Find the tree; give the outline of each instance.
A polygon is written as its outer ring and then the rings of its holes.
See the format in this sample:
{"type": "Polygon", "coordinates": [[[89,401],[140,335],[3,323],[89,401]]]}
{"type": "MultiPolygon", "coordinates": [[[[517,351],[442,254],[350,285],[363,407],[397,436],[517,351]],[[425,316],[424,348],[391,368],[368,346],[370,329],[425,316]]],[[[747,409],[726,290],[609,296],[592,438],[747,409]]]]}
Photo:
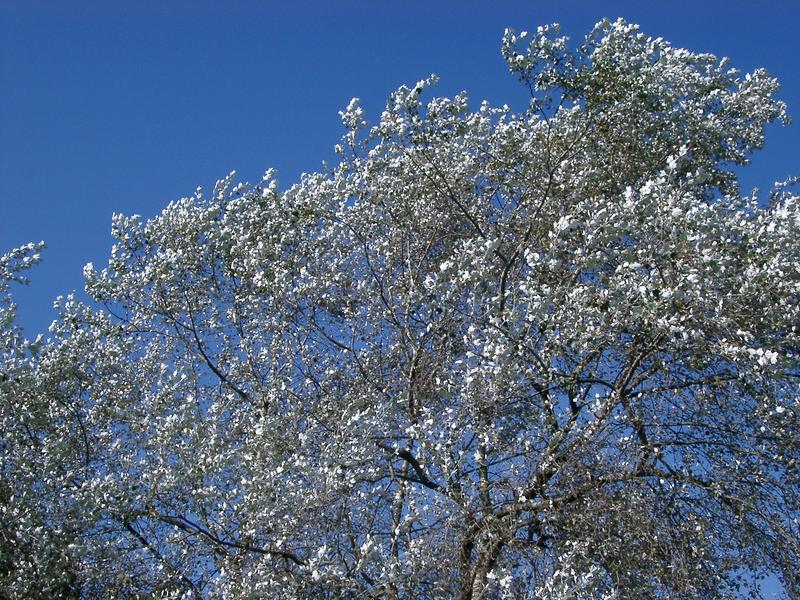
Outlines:
{"type": "Polygon", "coordinates": [[[59,519],[53,504],[52,485],[58,481],[53,469],[69,469],[70,453],[59,452],[57,443],[52,444],[46,436],[60,428],[58,410],[50,411],[42,400],[59,402],[59,398],[49,394],[41,399],[35,392],[38,384],[44,383],[44,378],[35,378],[31,357],[36,357],[42,344],[41,336],[32,342],[23,338],[19,329],[14,323],[16,307],[8,291],[9,282],[27,283],[24,271],[39,262],[43,243],[26,245],[0,257],[0,401],[0,455],[2,459],[2,477],[0,481],[0,598],[59,597],[73,595],[76,590],[76,573],[66,549],[68,536],[75,534],[68,529],[75,521],[71,519],[59,519]]]}
{"type": "Polygon", "coordinates": [[[0,564],[3,590],[34,589],[48,578],[75,594],[131,597],[540,598],[735,598],[763,574],[777,575],[789,596],[800,597],[800,395],[800,200],[788,184],[776,187],[767,204],[740,194],[734,169],[763,144],[765,124],[786,118],[775,81],[760,69],[744,77],[714,56],[674,48],[620,20],[600,22],[576,50],[551,25],[531,34],[506,31],[501,49],[510,69],[531,93],[527,109],[468,107],[467,95],[421,101],[435,77],[395,91],[376,126],[368,128],[356,99],[341,114],[346,130],[338,164],[281,191],[271,170],[257,186],[222,179],[213,190],[171,203],[153,220],[115,215],[109,266],[84,272],[93,305],[62,297],[49,342],[23,343],[7,318],[2,358],[3,537],[36,541],[8,559],[38,565],[39,571],[0,564]]]}

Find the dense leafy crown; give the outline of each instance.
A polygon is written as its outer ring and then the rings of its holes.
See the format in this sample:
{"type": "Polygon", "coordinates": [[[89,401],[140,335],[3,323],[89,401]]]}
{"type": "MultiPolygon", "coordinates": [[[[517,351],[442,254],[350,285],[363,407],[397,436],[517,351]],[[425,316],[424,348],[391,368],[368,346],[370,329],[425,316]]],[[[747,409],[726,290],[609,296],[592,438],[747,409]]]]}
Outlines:
{"type": "MultiPolygon", "coordinates": [[[[483,104],[471,111],[465,94],[422,102],[435,77],[395,91],[376,125],[369,128],[355,99],[341,114],[346,128],[338,164],[281,192],[271,171],[254,187],[225,177],[213,191],[175,201],[153,220],[116,215],[112,226],[116,240],[108,267],[84,269],[91,306],[66,296],[47,343],[25,341],[13,326],[10,299],[0,306],[2,484],[0,488],[0,596],[74,595],[249,598],[695,598],[732,597],[761,574],[773,573],[790,595],[800,594],[800,521],[799,440],[800,205],[790,186],[778,187],[768,202],[740,196],[734,169],[762,146],[765,124],[786,118],[775,81],[762,70],[743,76],[713,56],[677,49],[621,21],[601,21],[576,50],[551,25],[531,34],[506,31],[501,49],[510,69],[530,91],[530,105],[520,112],[483,104]]],[[[3,283],[36,258],[33,245],[0,260],[3,283]]]]}

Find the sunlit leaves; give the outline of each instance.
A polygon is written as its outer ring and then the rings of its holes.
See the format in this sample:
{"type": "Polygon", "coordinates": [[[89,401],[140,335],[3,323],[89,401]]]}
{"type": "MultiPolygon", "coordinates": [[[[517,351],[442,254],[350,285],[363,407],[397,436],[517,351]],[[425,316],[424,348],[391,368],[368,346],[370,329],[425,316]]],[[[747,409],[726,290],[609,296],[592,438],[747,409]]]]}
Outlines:
{"type": "MultiPolygon", "coordinates": [[[[14,475],[0,497],[19,487],[26,494],[14,534],[44,541],[23,551],[41,563],[40,571],[1,567],[11,589],[30,589],[35,574],[68,564],[69,585],[82,592],[201,597],[565,598],[570,597],[728,597],[738,589],[741,573],[775,573],[790,592],[798,593],[798,358],[800,350],[800,204],[790,184],[777,189],[770,204],[739,197],[731,163],[743,164],[762,145],[765,124],[786,118],[775,81],[761,71],[743,76],[715,57],[676,49],[622,21],[602,21],[576,50],[555,26],[503,37],[503,55],[530,92],[530,105],[520,113],[483,103],[471,110],[467,95],[431,99],[436,77],[397,89],[372,127],[355,99],[340,114],[346,129],[336,165],[281,191],[272,171],[252,187],[228,175],[214,189],[172,202],[156,218],[114,216],[115,245],[106,268],[85,267],[86,288],[96,306],[63,297],[49,343],[37,348],[19,339],[7,309],[2,373],[25,373],[4,387],[4,472],[14,475]]],[[[2,259],[3,283],[35,258],[32,246],[2,259]]]]}

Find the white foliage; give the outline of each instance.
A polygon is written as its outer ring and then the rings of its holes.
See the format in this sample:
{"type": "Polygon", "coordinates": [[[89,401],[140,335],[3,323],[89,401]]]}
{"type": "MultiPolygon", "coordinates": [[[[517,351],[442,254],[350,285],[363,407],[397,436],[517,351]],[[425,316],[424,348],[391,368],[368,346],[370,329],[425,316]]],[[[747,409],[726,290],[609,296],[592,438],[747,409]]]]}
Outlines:
{"type": "Polygon", "coordinates": [[[765,124],[786,118],[775,81],[762,70],[743,77],[721,60],[675,48],[622,21],[602,21],[576,50],[554,25],[502,38],[506,62],[532,94],[528,109],[516,114],[507,107],[469,109],[466,94],[427,100],[435,75],[393,93],[378,123],[370,128],[356,99],[340,114],[346,129],[338,165],[281,191],[272,170],[255,187],[224,177],[214,189],[172,202],[156,218],[113,216],[114,247],[107,267],[85,267],[85,287],[97,305],[60,297],[51,341],[25,342],[15,328],[7,284],[38,259],[38,246],[25,246],[0,259],[0,375],[3,476],[0,499],[0,596],[77,595],[86,597],[357,598],[723,598],[737,593],[740,571],[778,574],[787,590],[798,595],[799,484],[800,204],[788,185],[777,189],[769,206],[741,197],[731,163],[743,164],[762,145],[765,124]]]}

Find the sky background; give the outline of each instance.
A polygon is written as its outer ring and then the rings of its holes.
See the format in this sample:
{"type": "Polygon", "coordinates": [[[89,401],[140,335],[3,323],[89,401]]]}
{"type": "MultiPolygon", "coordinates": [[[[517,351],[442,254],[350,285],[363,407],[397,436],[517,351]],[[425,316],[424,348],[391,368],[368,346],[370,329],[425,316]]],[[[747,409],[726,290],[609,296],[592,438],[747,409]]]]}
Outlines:
{"type": "MultiPolygon", "coordinates": [[[[234,168],[242,179],[256,182],[268,167],[278,168],[282,189],[296,181],[300,173],[319,169],[323,160],[334,160],[333,148],[343,132],[338,113],[354,95],[360,97],[370,119],[376,121],[390,92],[403,83],[411,84],[435,71],[442,78],[434,94],[449,95],[468,89],[475,107],[484,98],[495,104],[524,105],[528,93],[508,74],[499,52],[503,28],[528,29],[560,21],[564,32],[579,41],[603,16],[639,23],[646,34],[666,38],[674,45],[727,56],[744,72],[763,66],[783,83],[779,97],[788,102],[791,115],[800,115],[800,79],[796,27],[800,19],[800,1],[747,2],[702,0],[662,2],[544,1],[372,1],[287,2],[143,0],[74,1],[0,0],[0,254],[29,241],[46,240],[45,261],[31,272],[32,285],[13,290],[20,305],[19,319],[29,337],[45,330],[55,315],[51,304],[57,295],[82,289],[82,266],[89,261],[104,266],[111,248],[110,226],[112,212],[154,216],[171,200],[191,194],[198,185],[207,189],[234,168]]],[[[766,147],[742,175],[743,191],[756,186],[768,190],[773,182],[799,173],[800,124],[769,128],[766,147]]]]}
{"type": "MultiPolygon", "coordinates": [[[[110,226],[112,212],[154,216],[171,200],[190,195],[198,185],[207,188],[235,168],[240,179],[257,182],[267,167],[277,167],[282,189],[296,181],[300,173],[319,169],[323,160],[334,160],[333,148],[343,132],[338,113],[354,95],[360,97],[370,120],[376,121],[390,92],[403,83],[413,83],[433,72],[441,76],[435,95],[449,95],[468,89],[474,107],[484,98],[495,104],[524,105],[528,92],[509,75],[499,52],[503,28],[528,29],[559,21],[565,34],[579,41],[603,15],[639,23],[646,34],[664,37],[676,46],[728,56],[744,72],[762,66],[782,81],[781,98],[788,102],[791,115],[800,115],[800,81],[796,27],[800,14],[800,1],[749,2],[696,0],[692,2],[415,1],[255,2],[161,1],[53,2],[0,0],[0,253],[29,241],[45,240],[44,262],[30,273],[32,285],[13,289],[20,305],[19,318],[29,337],[45,330],[55,315],[51,305],[56,295],[82,289],[82,266],[89,261],[104,266],[111,248],[110,226]]],[[[768,130],[767,145],[743,175],[743,189],[769,189],[773,182],[799,173],[800,124],[785,128],[775,125],[768,130]]]]}

